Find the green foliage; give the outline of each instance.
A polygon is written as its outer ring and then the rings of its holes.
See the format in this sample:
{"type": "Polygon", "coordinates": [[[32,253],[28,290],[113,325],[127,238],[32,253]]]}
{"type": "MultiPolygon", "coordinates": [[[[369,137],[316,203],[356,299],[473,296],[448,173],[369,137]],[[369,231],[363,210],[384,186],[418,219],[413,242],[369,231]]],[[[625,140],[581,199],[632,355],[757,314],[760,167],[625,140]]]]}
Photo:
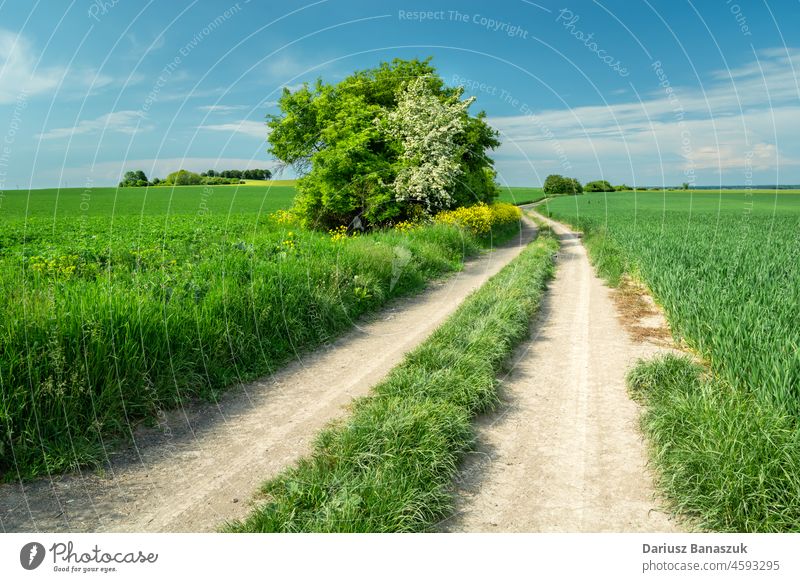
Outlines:
{"type": "Polygon", "coordinates": [[[497,375],[514,348],[528,333],[531,316],[537,311],[546,283],[553,271],[552,258],[559,245],[545,233],[509,265],[465,301],[451,317],[372,390],[374,394],[356,401],[352,417],[320,433],[311,456],[263,485],[269,500],[244,520],[227,525],[230,532],[402,532],[427,531],[452,511],[452,484],[462,456],[472,448],[474,437],[469,421],[476,415],[493,407],[497,401],[497,375]]]}
{"type": "Polygon", "coordinates": [[[614,186],[614,191],[630,191],[634,189],[625,184],[621,184],[621,185],[614,186]]]}
{"type": "Polygon", "coordinates": [[[616,190],[608,181],[604,180],[595,181],[589,182],[584,186],[584,192],[612,192],[616,190]]]}
{"type": "Polygon", "coordinates": [[[124,174],[123,179],[119,184],[119,187],[124,187],[147,186],[148,182],[146,175],[142,170],[136,170],[134,171],[128,171],[124,174]]]}
{"type": "Polygon", "coordinates": [[[202,178],[199,174],[182,169],[180,170],[169,174],[164,181],[165,184],[170,185],[182,186],[191,185],[198,185],[202,183],[202,178]]]}
{"type": "MultiPolygon", "coordinates": [[[[382,130],[389,113],[397,108],[400,95],[409,82],[422,77],[427,88],[443,103],[459,95],[457,88],[447,88],[428,61],[396,59],[372,69],[356,72],[335,85],[326,84],[319,80],[312,86],[306,85],[293,92],[285,90],[279,101],[281,114],[268,116],[270,152],[284,163],[292,165],[302,177],[298,182],[297,212],[307,226],[329,229],[350,224],[357,218],[368,227],[411,218],[417,215],[420,204],[412,200],[398,201],[392,186],[401,168],[402,143],[382,130]]],[[[499,146],[494,130],[488,126],[483,115],[471,116],[465,111],[463,115],[464,131],[458,134],[460,176],[452,190],[453,205],[492,200],[497,194],[491,160],[486,155],[486,150],[499,146]]]]}
{"type": "MultiPolygon", "coordinates": [[[[266,169],[229,170],[217,171],[211,169],[206,172],[201,173],[200,176],[204,178],[225,178],[231,180],[229,183],[238,183],[239,180],[267,180],[271,179],[272,175],[271,171],[266,169]],[[236,182],[233,181],[235,178],[236,182]]],[[[223,183],[227,182],[219,182],[223,183]]]]}
{"type": "Polygon", "coordinates": [[[232,178],[216,177],[218,176],[211,177],[207,176],[201,178],[201,183],[205,185],[215,185],[236,184],[240,184],[240,179],[236,178],[232,178]]]}
{"type": "Polygon", "coordinates": [[[453,207],[464,206],[482,202],[488,203],[498,198],[500,193],[496,180],[496,173],[493,167],[493,161],[487,156],[486,151],[499,147],[500,143],[496,131],[485,121],[486,117],[485,112],[481,111],[474,117],[466,116],[466,128],[464,132],[457,140],[461,142],[463,153],[461,157],[461,164],[462,172],[457,181],[452,195],[454,199],[453,207]]]}
{"type": "Polygon", "coordinates": [[[544,182],[543,189],[544,193],[550,196],[567,194],[572,195],[583,193],[583,188],[579,181],[575,179],[555,174],[556,175],[548,175],[544,182]]]}

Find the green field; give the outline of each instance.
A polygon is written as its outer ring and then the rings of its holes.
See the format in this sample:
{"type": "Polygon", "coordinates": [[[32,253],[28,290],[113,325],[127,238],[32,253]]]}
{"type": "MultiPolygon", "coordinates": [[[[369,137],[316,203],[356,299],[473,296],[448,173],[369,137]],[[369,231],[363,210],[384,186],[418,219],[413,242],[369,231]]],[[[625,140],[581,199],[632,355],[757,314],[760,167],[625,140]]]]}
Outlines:
{"type": "Polygon", "coordinates": [[[519,205],[535,202],[546,197],[541,188],[525,187],[514,187],[504,186],[500,188],[499,201],[519,205]]]}
{"type": "Polygon", "coordinates": [[[201,187],[56,190],[5,193],[0,219],[0,367],[0,478],[14,479],[59,472],[82,465],[103,464],[109,442],[130,437],[138,422],[157,420],[164,412],[197,397],[213,399],[229,385],[270,373],[297,353],[327,342],[351,326],[356,318],[383,305],[391,298],[419,291],[432,276],[459,269],[465,257],[518,230],[518,219],[495,228],[484,239],[457,225],[431,224],[401,231],[390,229],[352,237],[302,229],[291,214],[272,212],[290,206],[294,191],[292,187],[228,186],[201,187]],[[396,256],[409,257],[397,271],[396,256]]]}
{"type": "Polygon", "coordinates": [[[189,186],[134,188],[73,188],[6,191],[0,199],[0,221],[29,217],[54,219],[86,216],[87,217],[180,215],[191,215],[205,212],[217,215],[270,213],[278,209],[291,206],[295,193],[294,187],[290,185],[256,185],[189,186]]]}
{"type": "Polygon", "coordinates": [[[665,311],[674,336],[696,354],[712,373],[708,380],[698,379],[693,367],[671,361],[640,369],[633,386],[643,386],[648,407],[644,428],[651,438],[656,464],[662,471],[662,485],[679,509],[697,516],[706,528],[729,531],[794,531],[800,528],[800,292],[800,194],[784,192],[752,195],[727,192],[604,193],[555,199],[542,208],[554,217],[582,229],[591,258],[602,275],[615,285],[625,273],[645,283],[665,311]]]}
{"type": "Polygon", "coordinates": [[[550,201],[546,207],[553,216],[592,232],[604,231],[608,244],[619,247],[622,260],[619,267],[642,278],[650,287],[667,311],[673,331],[710,362],[713,370],[735,385],[742,386],[797,413],[800,409],[800,357],[796,349],[800,342],[800,240],[800,195],[790,194],[745,196],[737,193],[673,193],[662,195],[658,193],[614,193],[577,196],[550,201]]]}
{"type": "Polygon", "coordinates": [[[734,216],[749,214],[782,216],[800,214],[800,192],[784,190],[778,191],[753,191],[749,193],[734,190],[710,191],[650,191],[594,193],[548,200],[542,208],[548,208],[559,215],[571,220],[581,217],[596,219],[635,218],[637,212],[644,212],[649,218],[656,214],[675,213],[669,221],[684,221],[690,224],[693,213],[706,219],[709,215],[734,216]]]}

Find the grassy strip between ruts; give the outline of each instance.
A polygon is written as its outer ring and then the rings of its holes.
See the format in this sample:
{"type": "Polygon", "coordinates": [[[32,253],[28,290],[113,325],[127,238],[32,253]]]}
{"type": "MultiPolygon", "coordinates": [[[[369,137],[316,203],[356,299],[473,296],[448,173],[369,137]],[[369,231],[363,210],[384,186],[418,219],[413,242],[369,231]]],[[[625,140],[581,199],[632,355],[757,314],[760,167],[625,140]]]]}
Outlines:
{"type": "Polygon", "coordinates": [[[267,501],[243,521],[228,524],[225,529],[232,532],[394,532],[427,531],[452,510],[452,479],[456,474],[460,457],[473,446],[472,417],[491,408],[497,401],[497,375],[515,345],[527,335],[532,314],[537,311],[546,283],[553,273],[553,256],[559,245],[549,233],[543,233],[511,263],[465,301],[454,314],[382,382],[374,388],[372,395],[354,401],[353,415],[321,432],[310,456],[262,486],[267,501]]]}
{"type": "MultiPolygon", "coordinates": [[[[675,511],[685,516],[704,530],[731,532],[800,532],[800,432],[797,421],[783,410],[746,390],[733,388],[687,356],[668,354],[649,360],[642,360],[628,374],[628,384],[631,396],[644,405],[641,427],[649,442],[650,458],[657,471],[657,484],[675,511]]],[[[588,229],[583,239],[598,273],[612,285],[617,286],[629,263],[621,247],[602,231],[588,229]]]]}

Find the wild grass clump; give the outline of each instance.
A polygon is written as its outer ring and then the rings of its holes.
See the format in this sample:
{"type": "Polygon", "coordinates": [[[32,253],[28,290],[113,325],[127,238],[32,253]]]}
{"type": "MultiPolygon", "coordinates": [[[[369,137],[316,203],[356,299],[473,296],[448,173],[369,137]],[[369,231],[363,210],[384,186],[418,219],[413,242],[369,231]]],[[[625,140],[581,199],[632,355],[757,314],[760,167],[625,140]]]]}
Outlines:
{"type": "Polygon", "coordinates": [[[27,478],[105,462],[108,444],[131,437],[135,427],[195,398],[214,400],[227,386],[271,373],[297,353],[327,343],[347,329],[361,315],[376,310],[392,298],[420,291],[431,277],[459,269],[464,258],[478,252],[488,241],[458,226],[435,224],[406,233],[388,230],[365,235],[336,237],[298,227],[291,213],[283,212],[268,220],[252,215],[123,216],[57,220],[36,218],[4,222],[0,238],[0,391],[0,479],[27,478]]]}
{"type": "Polygon", "coordinates": [[[630,390],[645,405],[641,425],[650,443],[651,459],[657,470],[658,484],[675,510],[692,518],[704,529],[728,532],[800,532],[800,433],[795,420],[777,407],[764,403],[746,391],[738,390],[704,373],[702,368],[687,358],[670,354],[639,363],[630,373],[628,379],[630,390]]]}
{"type": "Polygon", "coordinates": [[[452,484],[461,456],[472,447],[474,435],[469,421],[478,413],[489,409],[497,402],[496,375],[514,347],[528,332],[531,317],[538,308],[546,282],[553,272],[552,258],[558,244],[547,234],[530,245],[522,254],[474,294],[436,331],[366,397],[356,401],[350,418],[325,430],[317,439],[311,456],[263,485],[263,491],[268,500],[245,520],[227,525],[228,532],[393,532],[426,531],[452,510],[452,484]]]}

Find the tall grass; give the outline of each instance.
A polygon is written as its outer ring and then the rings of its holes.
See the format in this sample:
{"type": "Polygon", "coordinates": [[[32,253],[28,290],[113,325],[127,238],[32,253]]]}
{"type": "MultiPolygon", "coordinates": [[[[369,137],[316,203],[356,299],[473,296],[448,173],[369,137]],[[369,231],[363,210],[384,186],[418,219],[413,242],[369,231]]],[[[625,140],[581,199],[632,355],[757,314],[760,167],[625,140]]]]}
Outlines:
{"type": "Polygon", "coordinates": [[[704,529],[731,532],[800,532],[800,432],[796,420],[778,407],[765,404],[746,391],[736,390],[725,383],[704,374],[702,368],[685,357],[667,355],[650,361],[641,362],[629,374],[628,382],[632,394],[646,405],[640,423],[650,443],[651,458],[657,470],[659,486],[677,511],[691,517],[704,529]]]}
{"type": "MultiPolygon", "coordinates": [[[[273,371],[296,353],[328,342],[363,314],[377,309],[391,298],[419,291],[431,277],[459,268],[464,257],[476,253],[484,242],[457,226],[431,225],[405,233],[389,231],[339,240],[324,233],[301,230],[272,220],[257,220],[254,215],[233,216],[124,217],[6,222],[0,235],[0,291],[4,300],[0,306],[0,474],[12,479],[62,471],[81,465],[104,463],[108,441],[129,438],[138,422],[155,419],[162,410],[177,407],[196,397],[214,400],[226,387],[273,371]]],[[[502,230],[507,236],[512,226],[504,225],[502,230]]]]}
{"type": "Polygon", "coordinates": [[[647,405],[641,424],[650,442],[651,457],[659,472],[659,485],[676,509],[694,517],[702,528],[724,531],[799,531],[800,527],[800,317],[800,240],[797,236],[799,199],[782,198],[783,214],[772,215],[778,207],[761,200],[743,213],[742,197],[658,198],[616,195],[550,203],[551,214],[582,229],[589,254],[599,273],[614,285],[625,272],[646,283],[664,309],[675,337],[692,348],[708,366],[707,371],[685,358],[670,356],[639,364],[628,380],[633,394],[647,405]]]}
{"type": "Polygon", "coordinates": [[[263,485],[267,501],[243,521],[227,525],[228,532],[400,532],[428,530],[452,510],[452,483],[460,457],[474,444],[470,420],[480,412],[490,409],[497,402],[496,375],[515,345],[525,336],[553,269],[552,258],[558,244],[550,235],[544,235],[462,304],[453,316],[373,389],[373,395],[357,400],[350,418],[321,432],[310,457],[263,485]]]}
{"type": "Polygon", "coordinates": [[[646,283],[665,310],[673,333],[709,362],[712,371],[730,385],[747,390],[758,399],[779,406],[794,416],[800,415],[800,258],[799,218],[795,216],[745,216],[732,213],[718,215],[676,212],[664,215],[660,212],[640,211],[632,214],[605,210],[599,206],[576,218],[567,209],[551,211],[555,218],[565,219],[584,231],[591,259],[602,275],[612,284],[616,284],[623,272],[631,273],[646,283]]]}

